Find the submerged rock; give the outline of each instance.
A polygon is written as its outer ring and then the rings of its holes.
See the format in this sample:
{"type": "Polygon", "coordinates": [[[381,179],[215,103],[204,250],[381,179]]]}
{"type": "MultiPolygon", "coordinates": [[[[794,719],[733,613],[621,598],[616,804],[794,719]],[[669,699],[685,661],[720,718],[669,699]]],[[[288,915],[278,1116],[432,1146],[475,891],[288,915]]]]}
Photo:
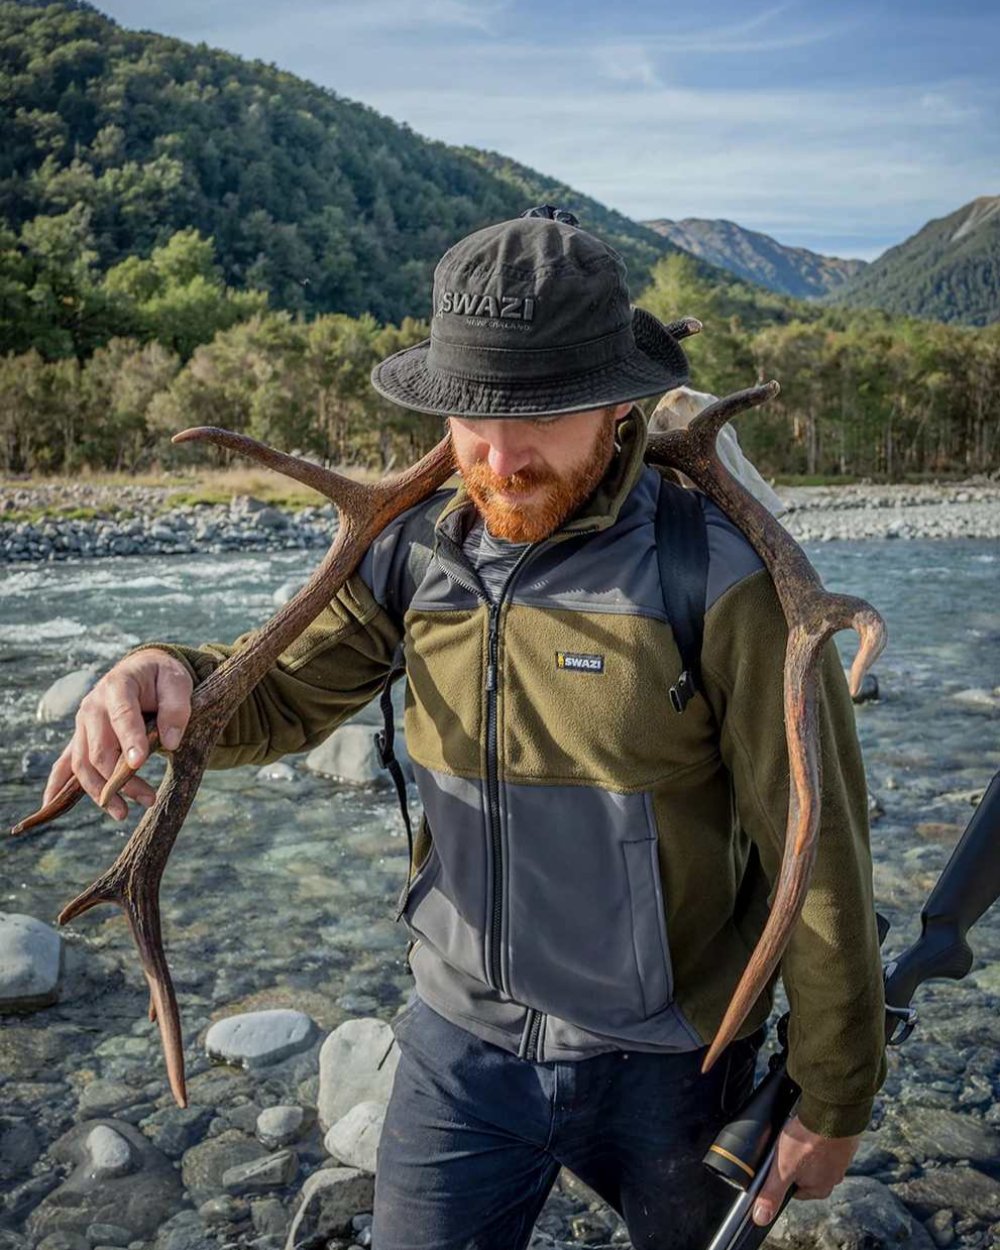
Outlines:
{"type": "Polygon", "coordinates": [[[37,708],[36,716],[39,723],[52,723],[70,719],[74,716],[83,698],[96,684],[100,670],[95,665],[87,668],[72,671],[56,680],[42,695],[37,708]]]}

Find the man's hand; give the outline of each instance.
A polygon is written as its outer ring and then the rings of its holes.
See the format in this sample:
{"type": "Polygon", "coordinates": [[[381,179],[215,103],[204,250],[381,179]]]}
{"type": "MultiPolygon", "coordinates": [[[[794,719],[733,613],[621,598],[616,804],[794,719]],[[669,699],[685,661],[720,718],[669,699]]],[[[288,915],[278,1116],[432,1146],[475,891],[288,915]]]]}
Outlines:
{"type": "Polygon", "coordinates": [[[766,1226],[774,1220],[790,1185],[796,1184],[796,1199],[818,1199],[827,1197],[841,1180],[861,1141],[861,1135],[835,1138],[822,1137],[807,1128],[794,1116],[780,1134],[774,1159],[765,1183],[754,1205],[752,1214],[755,1225],[766,1226]]]}
{"type": "MultiPolygon", "coordinates": [[[[127,656],[106,673],[82,701],[76,717],[76,731],[51,770],[42,802],[46,804],[73,774],[96,804],[122,752],[132,768],[139,768],[149,753],[143,714],[157,712],[157,727],[162,745],[169,751],[177,747],[189,719],[193,682],[186,666],[168,653],[150,648],[127,656]]],[[[148,808],[156,798],[154,789],[139,777],[132,777],[120,791],[148,808]]],[[[110,815],[121,821],[127,813],[127,805],[119,794],[106,805],[110,815]]]]}

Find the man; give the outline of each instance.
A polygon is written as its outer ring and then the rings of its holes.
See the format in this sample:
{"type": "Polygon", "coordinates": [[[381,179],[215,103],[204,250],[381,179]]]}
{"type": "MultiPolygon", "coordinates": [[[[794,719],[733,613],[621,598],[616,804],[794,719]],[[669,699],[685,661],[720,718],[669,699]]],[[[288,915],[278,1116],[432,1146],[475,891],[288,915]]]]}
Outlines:
{"type": "MultiPolygon", "coordinates": [[[[679,661],[664,603],[652,527],[661,477],[642,462],[646,427],[632,401],[676,387],[688,374],[683,351],[656,318],[630,307],[621,258],[570,222],[530,216],[480,231],[454,245],[436,268],[431,339],[385,360],[372,374],[377,390],[406,407],[446,416],[463,485],[408,510],[374,542],[356,574],[238,710],[211,759],[214,768],[263,761],[311,746],[379,692],[402,642],[408,671],[407,741],[425,808],[400,909],[409,928],[416,995],[394,1023],[401,1057],[380,1148],[373,1238],[376,1250],[513,1250],[524,1245],[560,1166],[571,1169],[623,1214],[636,1247],[701,1247],[731,1195],[699,1162],[716,1131],[749,1090],[770,1001],[764,996],[718,1064],[703,1077],[700,1062],[762,926],[781,855],[788,789],[781,700],[785,627],[770,578],[736,526],[705,501],[710,562],[699,692],[680,716],[667,701],[679,661]]],[[[790,1072],[804,1089],[799,1114],[785,1133],[755,1216],[768,1223],[792,1182],[801,1197],[823,1196],[844,1176],[883,1074],[881,973],[874,922],[863,769],[843,674],[831,645],[822,664],[823,813],[814,881],[782,966],[792,1010],[790,1072]]],[[[121,750],[135,763],[145,755],[142,712],[156,711],[163,744],[175,746],[185,725],[191,691],[233,647],[145,647],[112,668],[82,705],[74,738],[53,770],[48,795],[73,771],[95,798],[121,750]]],[[[148,804],[153,791],[136,777],[123,792],[148,804]]]]}

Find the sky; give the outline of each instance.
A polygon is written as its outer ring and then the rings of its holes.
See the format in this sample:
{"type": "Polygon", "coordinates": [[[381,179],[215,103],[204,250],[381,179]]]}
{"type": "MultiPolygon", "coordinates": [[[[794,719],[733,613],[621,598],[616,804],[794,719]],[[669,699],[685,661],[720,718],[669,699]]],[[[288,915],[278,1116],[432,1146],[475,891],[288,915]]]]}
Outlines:
{"type": "Polygon", "coordinates": [[[662,0],[240,0],[96,0],[98,7],[126,27],[156,31],[264,61],[369,105],[427,137],[501,152],[635,218],[724,218],[825,254],[869,259],[979,195],[1000,195],[1000,6],[995,0],[788,0],[703,0],[683,6],[662,0]]]}

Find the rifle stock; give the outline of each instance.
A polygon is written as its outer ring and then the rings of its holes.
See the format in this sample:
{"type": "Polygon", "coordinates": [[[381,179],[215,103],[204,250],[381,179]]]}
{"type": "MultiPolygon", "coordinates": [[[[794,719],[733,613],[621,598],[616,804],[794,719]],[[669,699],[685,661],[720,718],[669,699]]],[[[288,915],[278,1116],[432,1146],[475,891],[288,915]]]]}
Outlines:
{"type": "MultiPolygon", "coordinates": [[[[921,935],[911,946],[885,966],[886,1038],[890,1045],[906,1039],[916,1019],[909,1004],[921,983],[934,978],[962,979],[971,969],[974,957],[966,939],[969,930],[1000,896],[1000,771],[990,783],[921,912],[921,935]]],[[[759,1228],[750,1221],[751,1198],[757,1192],[781,1130],[793,1114],[800,1090],[786,1073],[787,1017],[778,1022],[782,1051],[771,1059],[769,1072],[734,1118],[722,1129],[703,1160],[710,1169],[741,1191],[708,1250],[752,1250],[762,1244],[774,1225],[759,1228]]],[[[880,916],[880,935],[883,940],[889,927],[880,916]]]]}

